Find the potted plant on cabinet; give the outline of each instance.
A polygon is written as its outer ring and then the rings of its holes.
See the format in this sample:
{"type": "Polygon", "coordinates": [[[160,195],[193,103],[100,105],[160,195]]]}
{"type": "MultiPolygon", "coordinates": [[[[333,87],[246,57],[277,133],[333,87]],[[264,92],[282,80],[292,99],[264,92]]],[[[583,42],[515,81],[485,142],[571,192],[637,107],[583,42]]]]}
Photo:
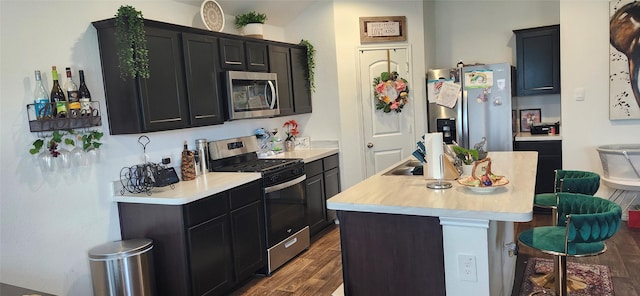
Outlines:
{"type": "Polygon", "coordinates": [[[307,74],[305,78],[306,78],[309,85],[309,88],[311,92],[315,92],[314,72],[315,68],[315,51],[314,47],[308,40],[302,39],[299,44],[300,45],[305,46],[307,50],[307,58],[306,62],[307,66],[307,74]]]}
{"type": "Polygon", "coordinates": [[[131,6],[123,5],[118,10],[115,16],[116,26],[116,40],[118,48],[118,57],[121,79],[129,76],[133,78],[137,76],[141,78],[149,78],[148,53],[146,45],[146,40],[142,13],[131,6]]]}
{"type": "Polygon", "coordinates": [[[254,11],[249,12],[235,16],[235,27],[241,30],[241,34],[244,36],[263,39],[263,25],[267,19],[266,14],[262,13],[258,13],[254,11]]]}

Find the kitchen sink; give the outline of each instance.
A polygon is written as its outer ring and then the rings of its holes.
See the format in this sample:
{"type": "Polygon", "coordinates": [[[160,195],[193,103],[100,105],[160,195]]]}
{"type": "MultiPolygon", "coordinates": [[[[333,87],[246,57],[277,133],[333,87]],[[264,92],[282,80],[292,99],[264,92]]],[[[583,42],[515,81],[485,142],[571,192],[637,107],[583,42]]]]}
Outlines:
{"type": "Polygon", "coordinates": [[[381,175],[384,176],[407,176],[422,175],[423,164],[419,161],[415,160],[409,160],[397,166],[381,175]]]}

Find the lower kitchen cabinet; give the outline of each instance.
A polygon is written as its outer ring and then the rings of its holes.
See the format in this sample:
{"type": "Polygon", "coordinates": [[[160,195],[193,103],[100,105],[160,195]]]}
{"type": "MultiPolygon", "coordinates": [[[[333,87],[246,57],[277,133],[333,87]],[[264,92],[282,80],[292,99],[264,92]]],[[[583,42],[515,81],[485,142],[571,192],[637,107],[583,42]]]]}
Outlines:
{"type": "Polygon", "coordinates": [[[336,219],[335,211],[327,210],[326,205],[326,200],[331,197],[340,192],[339,162],[338,153],[330,156],[305,164],[305,171],[307,175],[306,185],[307,199],[307,213],[310,230],[310,234],[314,235],[332,223],[336,219]]]}
{"type": "Polygon", "coordinates": [[[184,205],[166,205],[123,203],[118,203],[122,239],[148,238],[153,240],[154,265],[158,295],[225,295],[236,286],[266,266],[266,252],[263,201],[260,181],[255,181],[184,205]]]}
{"type": "Polygon", "coordinates": [[[555,169],[562,169],[562,141],[558,140],[553,140],[551,141],[518,141],[514,142],[514,151],[538,151],[538,159],[535,194],[554,192],[555,169]]]}

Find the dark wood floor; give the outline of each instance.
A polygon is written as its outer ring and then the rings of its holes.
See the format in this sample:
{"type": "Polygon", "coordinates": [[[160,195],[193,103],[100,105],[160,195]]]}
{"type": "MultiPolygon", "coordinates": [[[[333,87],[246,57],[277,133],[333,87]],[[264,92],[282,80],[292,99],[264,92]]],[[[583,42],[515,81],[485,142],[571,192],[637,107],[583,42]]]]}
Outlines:
{"type": "MultiPolygon", "coordinates": [[[[256,277],[232,294],[236,296],[245,295],[297,295],[330,296],[342,282],[339,229],[338,225],[331,225],[321,233],[312,238],[311,247],[269,277],[256,277]]],[[[623,222],[621,228],[607,244],[608,248],[607,252],[598,256],[583,258],[569,258],[568,261],[595,264],[601,264],[609,266],[612,272],[615,296],[640,296],[640,229],[627,227],[627,223],[623,222]]],[[[525,260],[531,256],[536,257],[551,258],[551,256],[521,246],[515,283],[514,295],[518,295],[517,290],[520,286],[525,260]]],[[[535,226],[550,225],[550,215],[542,213],[535,213],[533,221],[525,223],[516,223],[516,233],[535,226]]]]}
{"type": "Polygon", "coordinates": [[[308,296],[329,296],[342,284],[342,266],[340,246],[340,235],[338,226],[333,224],[312,238],[310,248],[267,277],[256,277],[230,295],[249,295],[253,296],[264,295],[276,296],[285,295],[308,296]]]}

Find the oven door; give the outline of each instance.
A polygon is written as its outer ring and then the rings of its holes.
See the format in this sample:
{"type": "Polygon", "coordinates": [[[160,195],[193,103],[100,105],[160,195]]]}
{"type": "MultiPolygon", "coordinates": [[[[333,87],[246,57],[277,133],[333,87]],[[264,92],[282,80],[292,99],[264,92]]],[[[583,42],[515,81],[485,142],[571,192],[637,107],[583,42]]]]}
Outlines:
{"type": "Polygon", "coordinates": [[[306,207],[306,188],[305,184],[306,174],[289,181],[271,186],[265,188],[265,203],[267,234],[267,247],[269,248],[282,241],[307,226],[306,207]]]}

